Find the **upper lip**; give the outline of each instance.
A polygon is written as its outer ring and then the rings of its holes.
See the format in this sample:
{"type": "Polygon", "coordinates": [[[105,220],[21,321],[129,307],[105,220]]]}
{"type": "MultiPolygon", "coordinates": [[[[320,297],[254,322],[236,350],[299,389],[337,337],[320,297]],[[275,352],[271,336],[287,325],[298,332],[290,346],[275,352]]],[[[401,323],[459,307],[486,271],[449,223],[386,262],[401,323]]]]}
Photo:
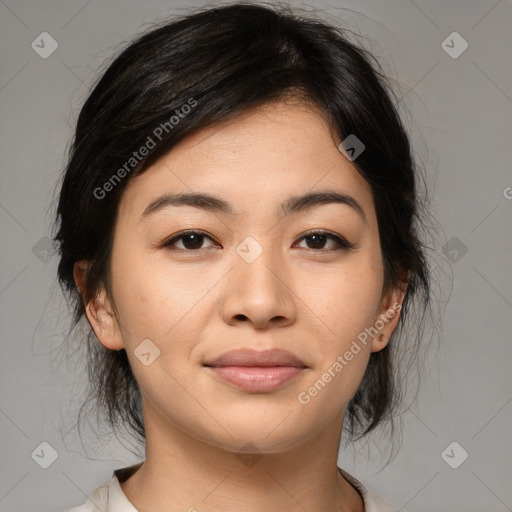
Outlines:
{"type": "Polygon", "coordinates": [[[221,366],[240,366],[265,367],[286,366],[306,368],[306,365],[299,358],[289,351],[279,349],[261,350],[247,349],[239,349],[226,352],[215,358],[207,360],[204,364],[206,366],[220,367],[221,366]]]}

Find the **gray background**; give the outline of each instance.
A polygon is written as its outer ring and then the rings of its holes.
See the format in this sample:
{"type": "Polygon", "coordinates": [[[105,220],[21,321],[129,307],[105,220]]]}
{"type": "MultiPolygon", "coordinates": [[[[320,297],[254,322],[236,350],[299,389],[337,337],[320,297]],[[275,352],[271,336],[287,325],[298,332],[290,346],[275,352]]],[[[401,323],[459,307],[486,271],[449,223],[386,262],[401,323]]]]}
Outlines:
{"type": "MultiPolygon", "coordinates": [[[[444,327],[428,359],[417,401],[403,416],[403,444],[396,458],[382,470],[386,458],[378,458],[378,438],[340,452],[339,464],[399,508],[409,511],[512,511],[512,446],[510,428],[512,417],[511,336],[512,300],[511,241],[512,177],[510,170],[512,139],[511,3],[503,0],[457,1],[315,1],[305,5],[323,9],[327,18],[367,37],[368,46],[401,84],[400,94],[417,156],[426,168],[434,195],[435,214],[443,228],[437,232],[448,248],[439,265],[448,265],[453,281],[444,292],[444,327]],[[441,45],[454,30],[470,45],[459,57],[453,59],[441,45]],[[456,470],[446,464],[459,462],[463,448],[470,455],[456,470]],[[459,445],[444,458],[441,453],[455,440],[459,445]]],[[[0,372],[0,511],[59,511],[84,502],[92,489],[108,480],[113,470],[140,460],[114,439],[98,443],[93,431],[84,430],[82,444],[74,427],[85,379],[82,354],[62,345],[70,318],[55,279],[57,258],[49,248],[52,191],[65,162],[65,153],[79,109],[104,60],[149,23],[205,3],[189,1],[56,1],[0,0],[0,94],[1,172],[0,213],[1,239],[0,296],[2,354],[0,372]],[[58,49],[44,60],[30,45],[45,30],[58,42],[58,49]],[[35,461],[44,441],[56,451],[57,459],[45,470],[35,461]]],[[[452,51],[460,50],[460,40],[454,42],[452,51]]],[[[52,451],[43,445],[45,457],[52,451]]]]}

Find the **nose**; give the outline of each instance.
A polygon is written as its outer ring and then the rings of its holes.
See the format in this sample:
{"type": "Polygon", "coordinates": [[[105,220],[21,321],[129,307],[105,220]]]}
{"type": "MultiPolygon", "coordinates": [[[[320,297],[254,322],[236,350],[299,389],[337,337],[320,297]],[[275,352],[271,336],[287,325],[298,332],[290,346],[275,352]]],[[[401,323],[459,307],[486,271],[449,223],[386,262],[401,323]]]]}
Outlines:
{"type": "Polygon", "coordinates": [[[295,322],[297,309],[296,296],[293,290],[293,281],[284,262],[280,259],[272,256],[270,250],[265,250],[251,263],[236,255],[234,259],[234,267],[226,277],[226,282],[220,302],[221,313],[224,321],[230,325],[236,325],[241,322],[251,322],[256,329],[264,329],[272,327],[284,327],[295,322]]]}

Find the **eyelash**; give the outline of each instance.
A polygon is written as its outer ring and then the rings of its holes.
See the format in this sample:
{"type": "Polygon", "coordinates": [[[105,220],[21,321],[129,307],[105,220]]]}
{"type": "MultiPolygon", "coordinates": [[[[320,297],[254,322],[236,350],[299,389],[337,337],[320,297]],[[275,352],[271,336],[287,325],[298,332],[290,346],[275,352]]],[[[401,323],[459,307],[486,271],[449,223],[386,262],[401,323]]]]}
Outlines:
{"type": "MultiPolygon", "coordinates": [[[[299,241],[314,235],[326,235],[328,239],[334,240],[338,245],[338,247],[331,249],[305,249],[306,251],[319,252],[328,252],[340,250],[348,250],[353,248],[355,244],[349,242],[344,238],[326,230],[320,229],[308,232],[301,237],[299,241]]],[[[197,230],[185,230],[163,243],[163,247],[169,248],[177,241],[191,234],[201,235],[214,241],[212,237],[203,231],[197,230]]],[[[170,249],[175,250],[192,253],[201,251],[203,249],[178,249],[170,249]]]]}

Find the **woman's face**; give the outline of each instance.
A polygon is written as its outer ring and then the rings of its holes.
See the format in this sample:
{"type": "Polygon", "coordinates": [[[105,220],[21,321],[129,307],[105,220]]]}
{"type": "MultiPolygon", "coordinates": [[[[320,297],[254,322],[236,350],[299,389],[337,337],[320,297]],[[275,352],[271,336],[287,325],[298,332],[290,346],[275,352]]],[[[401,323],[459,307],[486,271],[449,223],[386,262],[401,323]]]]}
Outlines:
{"type": "Polygon", "coordinates": [[[103,296],[86,310],[101,343],[114,350],[125,348],[142,394],[146,426],[158,424],[178,428],[203,441],[235,452],[250,441],[263,453],[277,452],[303,443],[328,426],[341,425],[345,407],[361,382],[371,351],[383,349],[399,318],[377,322],[382,314],[396,306],[399,295],[383,293],[383,269],[376,216],[370,187],[332,141],[328,125],[319,112],[302,104],[273,103],[191,136],[132,181],[122,197],[116,223],[112,256],[112,291],[118,318],[109,316],[111,309],[103,296]],[[238,349],[283,349],[293,354],[306,368],[216,368],[205,366],[223,353],[238,349]],[[196,206],[154,202],[163,195],[198,194],[216,197],[215,202],[198,201],[196,206]],[[292,198],[320,192],[338,194],[352,198],[344,202],[297,201],[292,198]],[[386,337],[381,342],[371,329],[375,324],[386,337]],[[329,231],[334,237],[311,236],[319,230],[329,231]],[[185,230],[201,231],[195,236],[178,237],[185,230]],[[340,247],[338,238],[353,244],[351,248],[340,247]]]}

